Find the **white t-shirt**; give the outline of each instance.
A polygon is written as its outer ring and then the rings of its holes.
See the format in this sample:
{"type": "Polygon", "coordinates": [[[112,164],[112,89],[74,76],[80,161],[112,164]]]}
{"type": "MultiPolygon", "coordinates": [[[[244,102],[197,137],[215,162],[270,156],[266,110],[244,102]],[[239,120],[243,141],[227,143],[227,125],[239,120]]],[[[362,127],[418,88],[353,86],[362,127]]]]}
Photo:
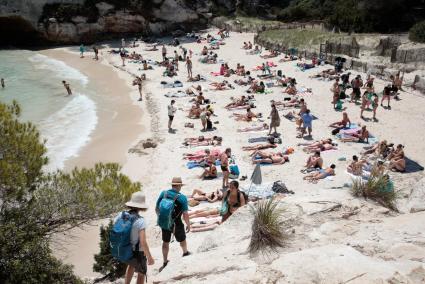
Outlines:
{"type": "Polygon", "coordinates": [[[169,104],[171,105],[168,105],[168,115],[170,116],[174,116],[174,114],[176,110],[173,105],[169,104]]]}
{"type": "MultiPolygon", "coordinates": [[[[141,230],[146,229],[146,223],[143,217],[139,216],[141,218],[139,218],[133,223],[130,237],[130,241],[133,247],[133,252],[134,250],[135,252],[137,243],[139,243],[139,238],[139,234],[141,230]]],[[[121,217],[121,213],[119,213],[116,217],[114,221],[114,223],[121,217]]],[[[142,249],[139,244],[139,251],[143,251],[142,249]]]]}

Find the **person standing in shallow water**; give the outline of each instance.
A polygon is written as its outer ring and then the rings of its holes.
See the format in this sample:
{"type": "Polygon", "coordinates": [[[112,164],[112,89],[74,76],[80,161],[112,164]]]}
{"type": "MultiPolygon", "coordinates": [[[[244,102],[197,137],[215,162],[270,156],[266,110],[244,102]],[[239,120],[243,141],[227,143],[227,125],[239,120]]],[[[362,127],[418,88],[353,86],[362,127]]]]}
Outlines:
{"type": "Polygon", "coordinates": [[[65,81],[62,81],[63,84],[68,94],[68,95],[72,95],[72,90],[71,92],[70,84],[65,81]]]}
{"type": "Polygon", "coordinates": [[[85,48],[83,44],[81,44],[79,48],[80,54],[80,58],[84,58],[84,56],[85,48]]]}
{"type": "Polygon", "coordinates": [[[1,87],[4,88],[5,88],[5,83],[4,78],[1,78],[0,81],[1,87]]]}

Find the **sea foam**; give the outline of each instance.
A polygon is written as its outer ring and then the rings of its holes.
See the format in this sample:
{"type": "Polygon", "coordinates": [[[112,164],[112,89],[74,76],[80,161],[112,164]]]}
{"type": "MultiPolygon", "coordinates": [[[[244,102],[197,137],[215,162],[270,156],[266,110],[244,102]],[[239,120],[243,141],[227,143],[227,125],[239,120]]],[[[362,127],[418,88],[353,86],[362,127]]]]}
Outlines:
{"type": "Polygon", "coordinates": [[[90,139],[90,135],[97,125],[96,105],[92,100],[83,94],[76,94],[71,97],[69,102],[64,107],[40,122],[39,126],[43,137],[46,139],[47,154],[49,158],[48,170],[62,169],[66,160],[72,157],[76,157],[80,148],[84,146],[90,139]]]}
{"type": "Polygon", "coordinates": [[[48,70],[52,71],[54,75],[61,80],[72,80],[77,81],[85,87],[89,81],[88,77],[83,74],[78,70],[69,66],[63,62],[49,57],[41,54],[35,54],[27,59],[32,62],[35,68],[38,69],[48,70]]]}

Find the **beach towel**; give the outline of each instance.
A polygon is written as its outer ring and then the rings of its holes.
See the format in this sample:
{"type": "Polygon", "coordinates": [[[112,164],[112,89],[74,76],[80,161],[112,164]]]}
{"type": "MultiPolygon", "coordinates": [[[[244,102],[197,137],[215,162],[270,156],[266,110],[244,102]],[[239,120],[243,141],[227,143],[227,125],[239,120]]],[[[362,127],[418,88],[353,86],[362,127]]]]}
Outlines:
{"type": "Polygon", "coordinates": [[[161,81],[160,83],[163,87],[164,88],[174,88],[183,87],[183,83],[181,81],[177,80],[172,83],[171,82],[161,81]]]}
{"type": "Polygon", "coordinates": [[[241,190],[244,192],[248,195],[249,199],[266,199],[272,197],[276,193],[272,190],[273,184],[274,183],[263,183],[259,185],[253,184],[249,185],[241,186],[241,190]]]}
{"type": "Polygon", "coordinates": [[[180,91],[175,93],[169,92],[167,93],[163,96],[170,98],[179,98],[186,97],[189,95],[184,92],[180,91]]]}
{"type": "Polygon", "coordinates": [[[201,167],[201,166],[198,162],[194,161],[189,161],[186,165],[187,168],[189,169],[198,168],[196,167],[201,167]]]}
{"type": "Polygon", "coordinates": [[[269,137],[258,137],[254,138],[249,138],[248,141],[249,143],[253,143],[266,142],[269,140],[269,137]]]}
{"type": "Polygon", "coordinates": [[[310,88],[300,87],[302,88],[297,89],[297,94],[295,95],[311,95],[313,94],[310,88]]]}
{"type": "Polygon", "coordinates": [[[210,72],[211,75],[216,76],[221,76],[220,72],[210,72]]]}

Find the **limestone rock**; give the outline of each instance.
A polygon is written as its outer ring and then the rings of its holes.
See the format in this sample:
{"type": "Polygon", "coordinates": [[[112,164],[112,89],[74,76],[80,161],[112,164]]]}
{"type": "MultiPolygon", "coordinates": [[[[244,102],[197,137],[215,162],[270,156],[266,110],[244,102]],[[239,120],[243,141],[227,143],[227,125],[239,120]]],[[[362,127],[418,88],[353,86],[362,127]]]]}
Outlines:
{"type": "Polygon", "coordinates": [[[103,16],[110,12],[114,7],[113,5],[103,2],[99,2],[101,3],[97,3],[96,6],[99,12],[99,15],[102,16],[103,16]]]}
{"type": "Polygon", "coordinates": [[[178,23],[194,21],[198,19],[198,15],[192,10],[182,5],[176,0],[165,0],[162,4],[159,9],[153,11],[153,15],[158,19],[171,22],[178,23]]]}
{"type": "Polygon", "coordinates": [[[356,281],[350,281],[350,283],[377,283],[391,277],[397,272],[409,279],[408,274],[418,267],[422,267],[420,263],[411,262],[383,261],[366,256],[351,247],[343,245],[328,245],[282,255],[271,264],[271,268],[282,271],[284,275],[277,283],[344,283],[349,280],[355,278],[356,281]]]}
{"type": "Polygon", "coordinates": [[[412,213],[423,211],[425,211],[425,178],[423,178],[414,186],[408,199],[407,206],[408,211],[412,213]]]}

